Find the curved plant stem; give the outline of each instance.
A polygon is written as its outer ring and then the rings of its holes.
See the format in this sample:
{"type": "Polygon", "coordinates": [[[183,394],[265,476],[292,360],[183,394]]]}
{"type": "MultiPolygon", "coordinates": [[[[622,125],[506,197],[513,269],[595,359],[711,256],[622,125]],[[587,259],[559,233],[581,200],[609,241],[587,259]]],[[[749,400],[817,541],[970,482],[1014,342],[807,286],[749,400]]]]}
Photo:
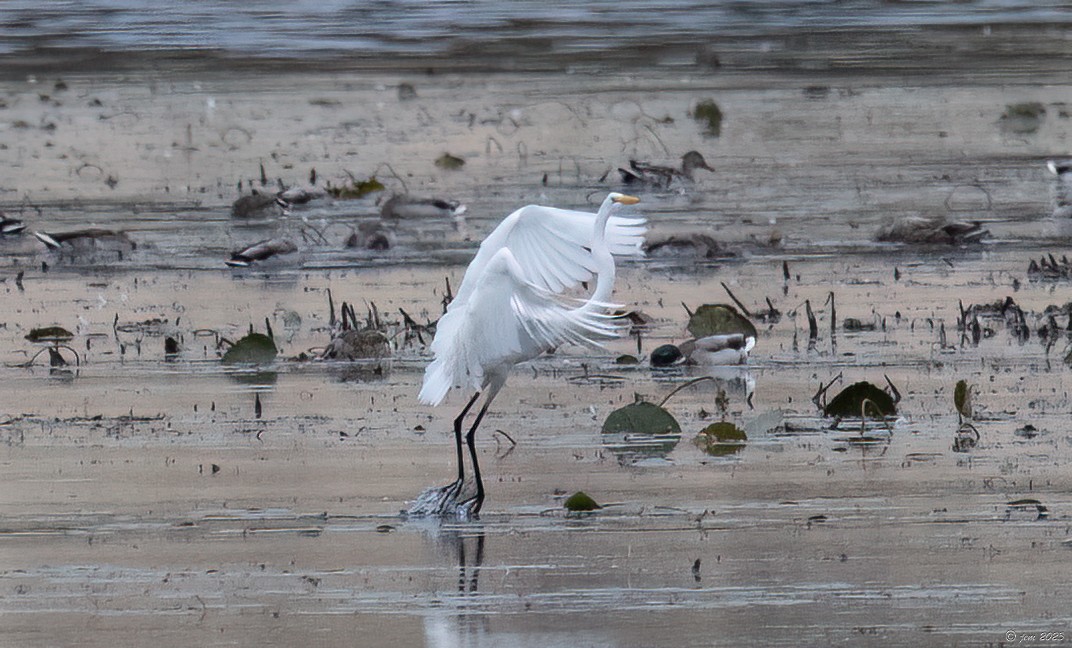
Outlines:
{"type": "Polygon", "coordinates": [[[673,396],[679,391],[703,381],[714,381],[715,379],[710,376],[703,376],[691,380],[678,386],[673,390],[659,403],[659,407],[661,407],[673,396]]]}

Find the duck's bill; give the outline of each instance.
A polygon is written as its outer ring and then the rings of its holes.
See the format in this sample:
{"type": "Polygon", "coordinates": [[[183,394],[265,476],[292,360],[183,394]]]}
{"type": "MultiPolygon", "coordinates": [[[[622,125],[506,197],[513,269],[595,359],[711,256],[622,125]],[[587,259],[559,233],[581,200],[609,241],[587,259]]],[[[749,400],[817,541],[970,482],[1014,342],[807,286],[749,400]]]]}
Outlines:
{"type": "Polygon", "coordinates": [[[629,195],[621,195],[615,198],[615,202],[625,205],[633,205],[639,203],[641,200],[637,197],[629,195]]]}

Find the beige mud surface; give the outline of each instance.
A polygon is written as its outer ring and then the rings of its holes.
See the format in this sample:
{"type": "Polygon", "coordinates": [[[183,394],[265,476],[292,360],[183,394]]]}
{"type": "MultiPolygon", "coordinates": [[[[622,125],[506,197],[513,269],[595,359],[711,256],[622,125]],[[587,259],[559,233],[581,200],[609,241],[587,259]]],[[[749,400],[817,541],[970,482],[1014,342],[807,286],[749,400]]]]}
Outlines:
{"type": "Polygon", "coordinates": [[[225,68],[202,77],[184,70],[131,74],[79,73],[0,85],[4,211],[46,231],[93,225],[127,229],[137,249],[49,253],[30,235],[0,240],[0,645],[710,646],[756,644],[997,645],[1007,633],[1061,631],[1068,626],[1072,438],[1064,313],[1058,340],[1050,349],[1038,335],[1047,305],[1069,302],[1069,283],[1029,281],[1028,260],[1067,251],[1067,232],[1050,218],[1051,183],[1043,161],[1069,152],[1068,86],[1024,81],[965,86],[876,78],[642,74],[229,74],[225,68]],[[599,437],[603,419],[639,394],[656,401],[703,369],[663,373],[613,363],[637,341],[619,340],[603,355],[569,349],[516,370],[477,437],[490,495],[479,522],[404,521],[397,513],[426,486],[447,482],[455,469],[449,423],[460,402],[433,409],[415,402],[427,351],[416,341],[376,368],[281,359],[265,374],[224,370],[214,345],[217,334],[234,340],[269,317],[287,359],[327,342],[327,292],[399,320],[399,307],[425,321],[438,314],[446,276],[456,287],[477,242],[505,214],[521,204],[593,205],[616,183],[599,178],[633,157],[668,162],[697,147],[717,169],[684,194],[643,194],[653,236],[704,231],[735,253],[714,261],[649,259],[622,263],[616,298],[655,318],[642,349],[685,338],[686,304],[727,301],[721,281],[757,312],[769,297],[784,317],[763,327],[750,364],[678,393],[667,405],[683,425],[683,439],[666,455],[625,454],[599,437]],[[238,224],[228,214],[239,183],[259,185],[259,166],[288,185],[304,183],[311,167],[333,182],[375,174],[392,190],[454,198],[470,205],[466,222],[392,223],[397,245],[386,253],[346,250],[341,243],[357,223],[377,219],[376,197],[296,209],[289,217],[238,224]],[[859,440],[859,425],[819,418],[811,396],[836,375],[883,384],[886,374],[903,395],[899,419],[859,440]],[[870,242],[889,217],[918,211],[984,221],[993,237],[978,248],[909,248],[870,242]],[[999,319],[976,346],[957,332],[958,303],[991,303],[1010,296],[1024,309],[1032,333],[1021,344],[999,319]],[[54,324],[70,328],[83,365],[52,372],[25,336],[32,327],[54,324]],[[232,249],[280,233],[299,241],[300,253],[240,272],[221,264],[232,249]],[[706,455],[690,441],[702,427],[723,416],[748,431],[746,448],[725,458],[706,455]],[[958,422],[951,395],[958,378],[975,384],[977,445],[953,452],[958,422]],[[1000,119],[1008,103],[1039,101],[1047,110],[1033,133],[1016,132],[1000,119]],[[720,138],[704,138],[688,110],[710,96],[727,115],[720,138]],[[581,489],[608,507],[588,518],[564,517],[561,497],[581,489]],[[467,160],[459,172],[439,171],[432,161],[445,151],[467,160]],[[809,347],[805,299],[818,313],[819,339],[809,347]],[[163,335],[180,339],[181,356],[165,363],[163,335]],[[874,331],[845,332],[847,316],[878,325],[874,331]],[[418,98],[399,101],[400,82],[413,83],[418,98]],[[837,335],[831,335],[830,292],[836,296],[837,335]],[[720,414],[718,389],[730,399],[720,414]]]}

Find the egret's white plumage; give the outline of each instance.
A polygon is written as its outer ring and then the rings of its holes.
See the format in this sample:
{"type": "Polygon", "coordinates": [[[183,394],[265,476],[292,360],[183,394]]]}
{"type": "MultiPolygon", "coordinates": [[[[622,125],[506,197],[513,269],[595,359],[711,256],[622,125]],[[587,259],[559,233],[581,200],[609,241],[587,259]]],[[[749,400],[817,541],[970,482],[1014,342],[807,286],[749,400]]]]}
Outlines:
{"type": "Polygon", "coordinates": [[[484,496],[473,441],[474,432],[514,365],[565,343],[592,345],[617,337],[621,326],[608,313],[615,275],[614,254],[639,254],[645,230],[644,219],[613,215],[620,205],[639,202],[633,197],[611,192],[597,214],[531,205],[511,213],[483,242],[466,271],[457,294],[438,323],[431,349],[436,356],[427,368],[418,400],[434,406],[442,402],[452,387],[473,395],[454,424],[459,468],[458,480],[445,488],[428,491],[410,511],[424,513],[478,513],[484,496]],[[455,502],[464,481],[461,442],[461,423],[481,392],[486,399],[466,437],[476,478],[477,496],[462,503],[455,502]],[[593,278],[597,281],[591,297],[581,303],[570,303],[561,293],[593,278]]]}
{"type": "MultiPolygon", "coordinates": [[[[604,259],[602,271],[593,239],[598,214],[531,205],[511,213],[483,242],[466,271],[455,298],[439,321],[431,349],[436,357],[427,369],[419,400],[424,404],[438,405],[453,386],[470,392],[483,390],[501,372],[548,349],[567,342],[586,344],[608,339],[618,330],[603,314],[613,287],[614,259],[604,259]],[[587,304],[570,309],[555,295],[591,279],[595,273],[598,287],[587,304]]],[[[608,216],[604,237],[606,250],[611,255],[637,254],[643,241],[645,219],[610,216],[622,194],[611,193],[600,208],[608,216]]]]}

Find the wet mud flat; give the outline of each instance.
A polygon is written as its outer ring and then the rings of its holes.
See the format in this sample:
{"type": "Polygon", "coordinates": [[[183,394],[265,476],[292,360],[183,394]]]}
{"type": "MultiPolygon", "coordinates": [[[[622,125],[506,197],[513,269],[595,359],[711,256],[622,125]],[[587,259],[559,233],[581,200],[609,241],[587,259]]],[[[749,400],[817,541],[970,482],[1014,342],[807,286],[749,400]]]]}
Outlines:
{"type": "Polygon", "coordinates": [[[1067,254],[1067,229],[1051,218],[1053,187],[1043,162],[1069,152],[1068,86],[981,61],[988,72],[963,85],[920,76],[683,70],[502,74],[394,72],[236,74],[232,67],[69,72],[3,82],[3,210],[46,232],[92,226],[125,230],[134,243],[50,252],[30,235],[0,239],[0,375],[0,624],[5,645],[203,644],[653,646],[661,645],[822,644],[980,645],[1067,628],[1070,476],[1068,314],[1069,281],[1028,275],[1030,260],[1067,254]],[[569,348],[515,371],[477,438],[490,496],[478,522],[407,520],[397,514],[418,492],[453,475],[450,422],[460,402],[432,410],[415,402],[428,352],[418,340],[398,347],[393,358],[357,364],[296,359],[328,341],[327,295],[375,307],[393,324],[401,307],[424,323],[438,315],[447,279],[456,287],[476,244],[504,214],[527,201],[574,207],[596,204],[631,157],[669,163],[695,147],[718,169],[682,192],[640,194],[654,236],[707,234],[726,248],[710,258],[658,258],[623,261],[615,297],[651,316],[637,365],[615,364],[617,355],[638,352],[635,337],[614,342],[605,355],[569,348]],[[706,368],[651,371],[645,359],[656,345],[686,339],[684,307],[729,300],[722,281],[755,313],[773,304],[783,316],[763,324],[749,364],[683,390],[665,404],[682,425],[681,440],[637,448],[602,436],[603,420],[639,395],[656,402],[706,368]],[[387,251],[346,248],[342,242],[359,224],[378,222],[380,193],[242,221],[229,215],[239,191],[305,183],[311,168],[336,183],[375,175],[389,190],[454,198],[469,205],[465,218],[386,222],[394,245],[387,251]],[[835,389],[861,380],[896,385],[903,398],[888,425],[824,419],[811,397],[840,373],[835,389]],[[982,221],[992,237],[977,246],[925,246],[873,242],[888,219],[911,212],[982,221]],[[236,339],[270,321],[282,354],[268,369],[222,366],[215,339],[236,339]],[[52,369],[25,335],[48,324],[70,328],[80,364],[52,369]],[[233,249],[272,236],[290,236],[299,250],[238,271],[222,265],[233,249]],[[998,308],[976,339],[958,326],[962,304],[995,304],[1009,297],[1023,310],[1026,334],[998,308]],[[734,452],[712,456],[692,442],[701,428],[723,418],[743,428],[749,439],[734,452]],[[958,379],[973,385],[975,438],[963,435],[952,395],[958,379]],[[707,137],[689,112],[710,97],[725,114],[719,137],[707,137]],[[581,489],[605,506],[590,516],[566,516],[561,501],[581,489]],[[443,152],[466,160],[461,170],[435,166],[443,152]],[[164,338],[172,336],[181,349],[165,360],[164,338]],[[1028,103],[1043,108],[1026,116],[1008,107],[1028,103]],[[805,303],[818,320],[812,340],[805,303]]]}

